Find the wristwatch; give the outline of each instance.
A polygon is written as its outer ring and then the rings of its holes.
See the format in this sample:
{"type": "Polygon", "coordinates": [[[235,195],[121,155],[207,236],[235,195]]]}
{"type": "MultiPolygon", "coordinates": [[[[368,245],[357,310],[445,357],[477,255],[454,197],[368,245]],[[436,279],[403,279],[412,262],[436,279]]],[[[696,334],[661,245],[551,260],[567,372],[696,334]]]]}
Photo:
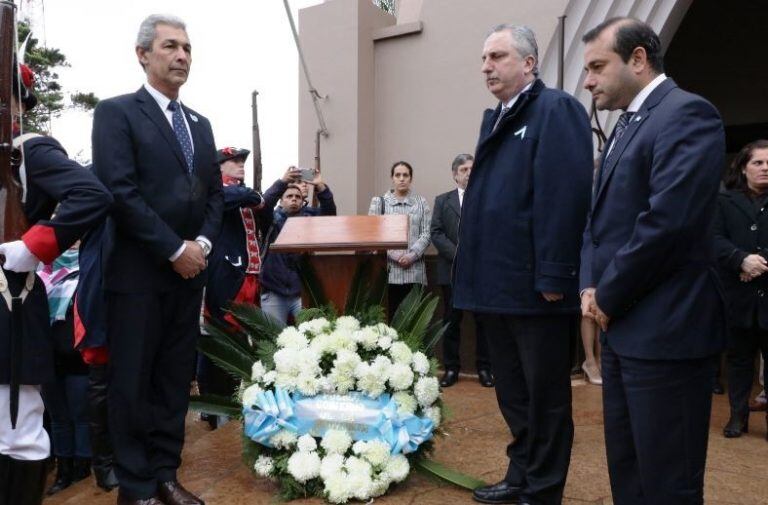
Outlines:
{"type": "Polygon", "coordinates": [[[201,247],[206,258],[208,257],[211,251],[211,249],[210,245],[206,242],[202,240],[196,240],[196,241],[201,247]]]}

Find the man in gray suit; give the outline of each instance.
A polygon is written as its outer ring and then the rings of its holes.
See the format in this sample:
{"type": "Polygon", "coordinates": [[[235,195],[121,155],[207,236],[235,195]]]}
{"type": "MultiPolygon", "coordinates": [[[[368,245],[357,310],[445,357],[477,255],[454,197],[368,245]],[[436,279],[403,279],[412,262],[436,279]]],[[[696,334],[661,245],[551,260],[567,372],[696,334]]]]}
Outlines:
{"type": "MultiPolygon", "coordinates": [[[[442,387],[450,387],[458,381],[460,362],[459,350],[460,344],[460,329],[464,311],[454,308],[451,285],[451,269],[458,241],[458,234],[462,203],[473,165],[474,157],[469,154],[459,154],[452,162],[452,176],[458,188],[436,196],[431,224],[431,239],[438,252],[437,272],[439,284],[442,288],[444,305],[443,322],[448,325],[443,338],[443,359],[445,372],[440,382],[442,387]]],[[[487,343],[479,322],[475,318],[476,336],[476,367],[481,385],[492,388],[494,384],[487,352],[487,343]]]]}

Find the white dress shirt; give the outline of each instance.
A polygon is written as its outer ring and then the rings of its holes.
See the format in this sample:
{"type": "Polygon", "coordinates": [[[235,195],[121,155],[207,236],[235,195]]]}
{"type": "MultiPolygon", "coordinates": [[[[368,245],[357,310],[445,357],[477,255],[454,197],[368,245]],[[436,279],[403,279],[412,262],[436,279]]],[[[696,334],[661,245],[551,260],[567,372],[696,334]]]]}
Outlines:
{"type": "MultiPolygon", "coordinates": [[[[640,91],[630,103],[625,112],[631,112],[635,113],[640,109],[644,102],[653,91],[666,79],[666,75],[662,73],[655,78],[640,91]]],[[[607,154],[610,154],[615,144],[615,138],[611,143],[607,154]]]]}
{"type": "Polygon", "coordinates": [[[461,188],[457,188],[459,201],[460,205],[460,209],[463,205],[463,202],[464,194],[466,190],[461,188]]]}

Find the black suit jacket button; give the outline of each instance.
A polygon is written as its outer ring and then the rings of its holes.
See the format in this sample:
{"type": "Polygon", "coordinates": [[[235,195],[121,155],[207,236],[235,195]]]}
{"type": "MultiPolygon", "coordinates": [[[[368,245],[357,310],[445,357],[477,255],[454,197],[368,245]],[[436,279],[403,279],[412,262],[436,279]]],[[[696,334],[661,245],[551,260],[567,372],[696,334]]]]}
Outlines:
{"type": "Polygon", "coordinates": [[[757,291],[757,293],[759,297],[764,297],[765,295],[765,291],[761,289],[757,291]]]}
{"type": "Polygon", "coordinates": [[[593,247],[595,248],[599,247],[599,241],[597,240],[593,240],[592,243],[593,247]]]}
{"type": "Polygon", "coordinates": [[[757,231],[758,227],[757,224],[752,224],[750,228],[751,231],[757,231]]]}

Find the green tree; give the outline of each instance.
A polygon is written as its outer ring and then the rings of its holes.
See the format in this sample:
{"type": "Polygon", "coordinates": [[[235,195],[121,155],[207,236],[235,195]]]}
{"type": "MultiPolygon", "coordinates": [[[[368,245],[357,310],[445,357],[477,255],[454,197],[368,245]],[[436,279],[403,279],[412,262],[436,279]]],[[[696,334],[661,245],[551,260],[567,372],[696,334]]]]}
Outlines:
{"type": "Polygon", "coordinates": [[[373,0],[376,5],[386,12],[393,14],[395,14],[395,4],[396,0],[373,0]]]}
{"type": "MultiPolygon", "coordinates": [[[[23,123],[24,131],[48,132],[51,117],[58,116],[67,108],[64,103],[64,93],[56,70],[69,66],[65,55],[57,48],[41,47],[37,38],[32,35],[27,42],[24,59],[35,75],[35,83],[34,92],[38,99],[38,106],[24,114],[23,123]]],[[[98,102],[98,98],[92,93],[77,92],[71,95],[72,108],[78,108],[82,110],[92,110],[98,102]]],[[[19,21],[18,26],[19,45],[23,43],[31,31],[29,21],[19,21]]]]}

